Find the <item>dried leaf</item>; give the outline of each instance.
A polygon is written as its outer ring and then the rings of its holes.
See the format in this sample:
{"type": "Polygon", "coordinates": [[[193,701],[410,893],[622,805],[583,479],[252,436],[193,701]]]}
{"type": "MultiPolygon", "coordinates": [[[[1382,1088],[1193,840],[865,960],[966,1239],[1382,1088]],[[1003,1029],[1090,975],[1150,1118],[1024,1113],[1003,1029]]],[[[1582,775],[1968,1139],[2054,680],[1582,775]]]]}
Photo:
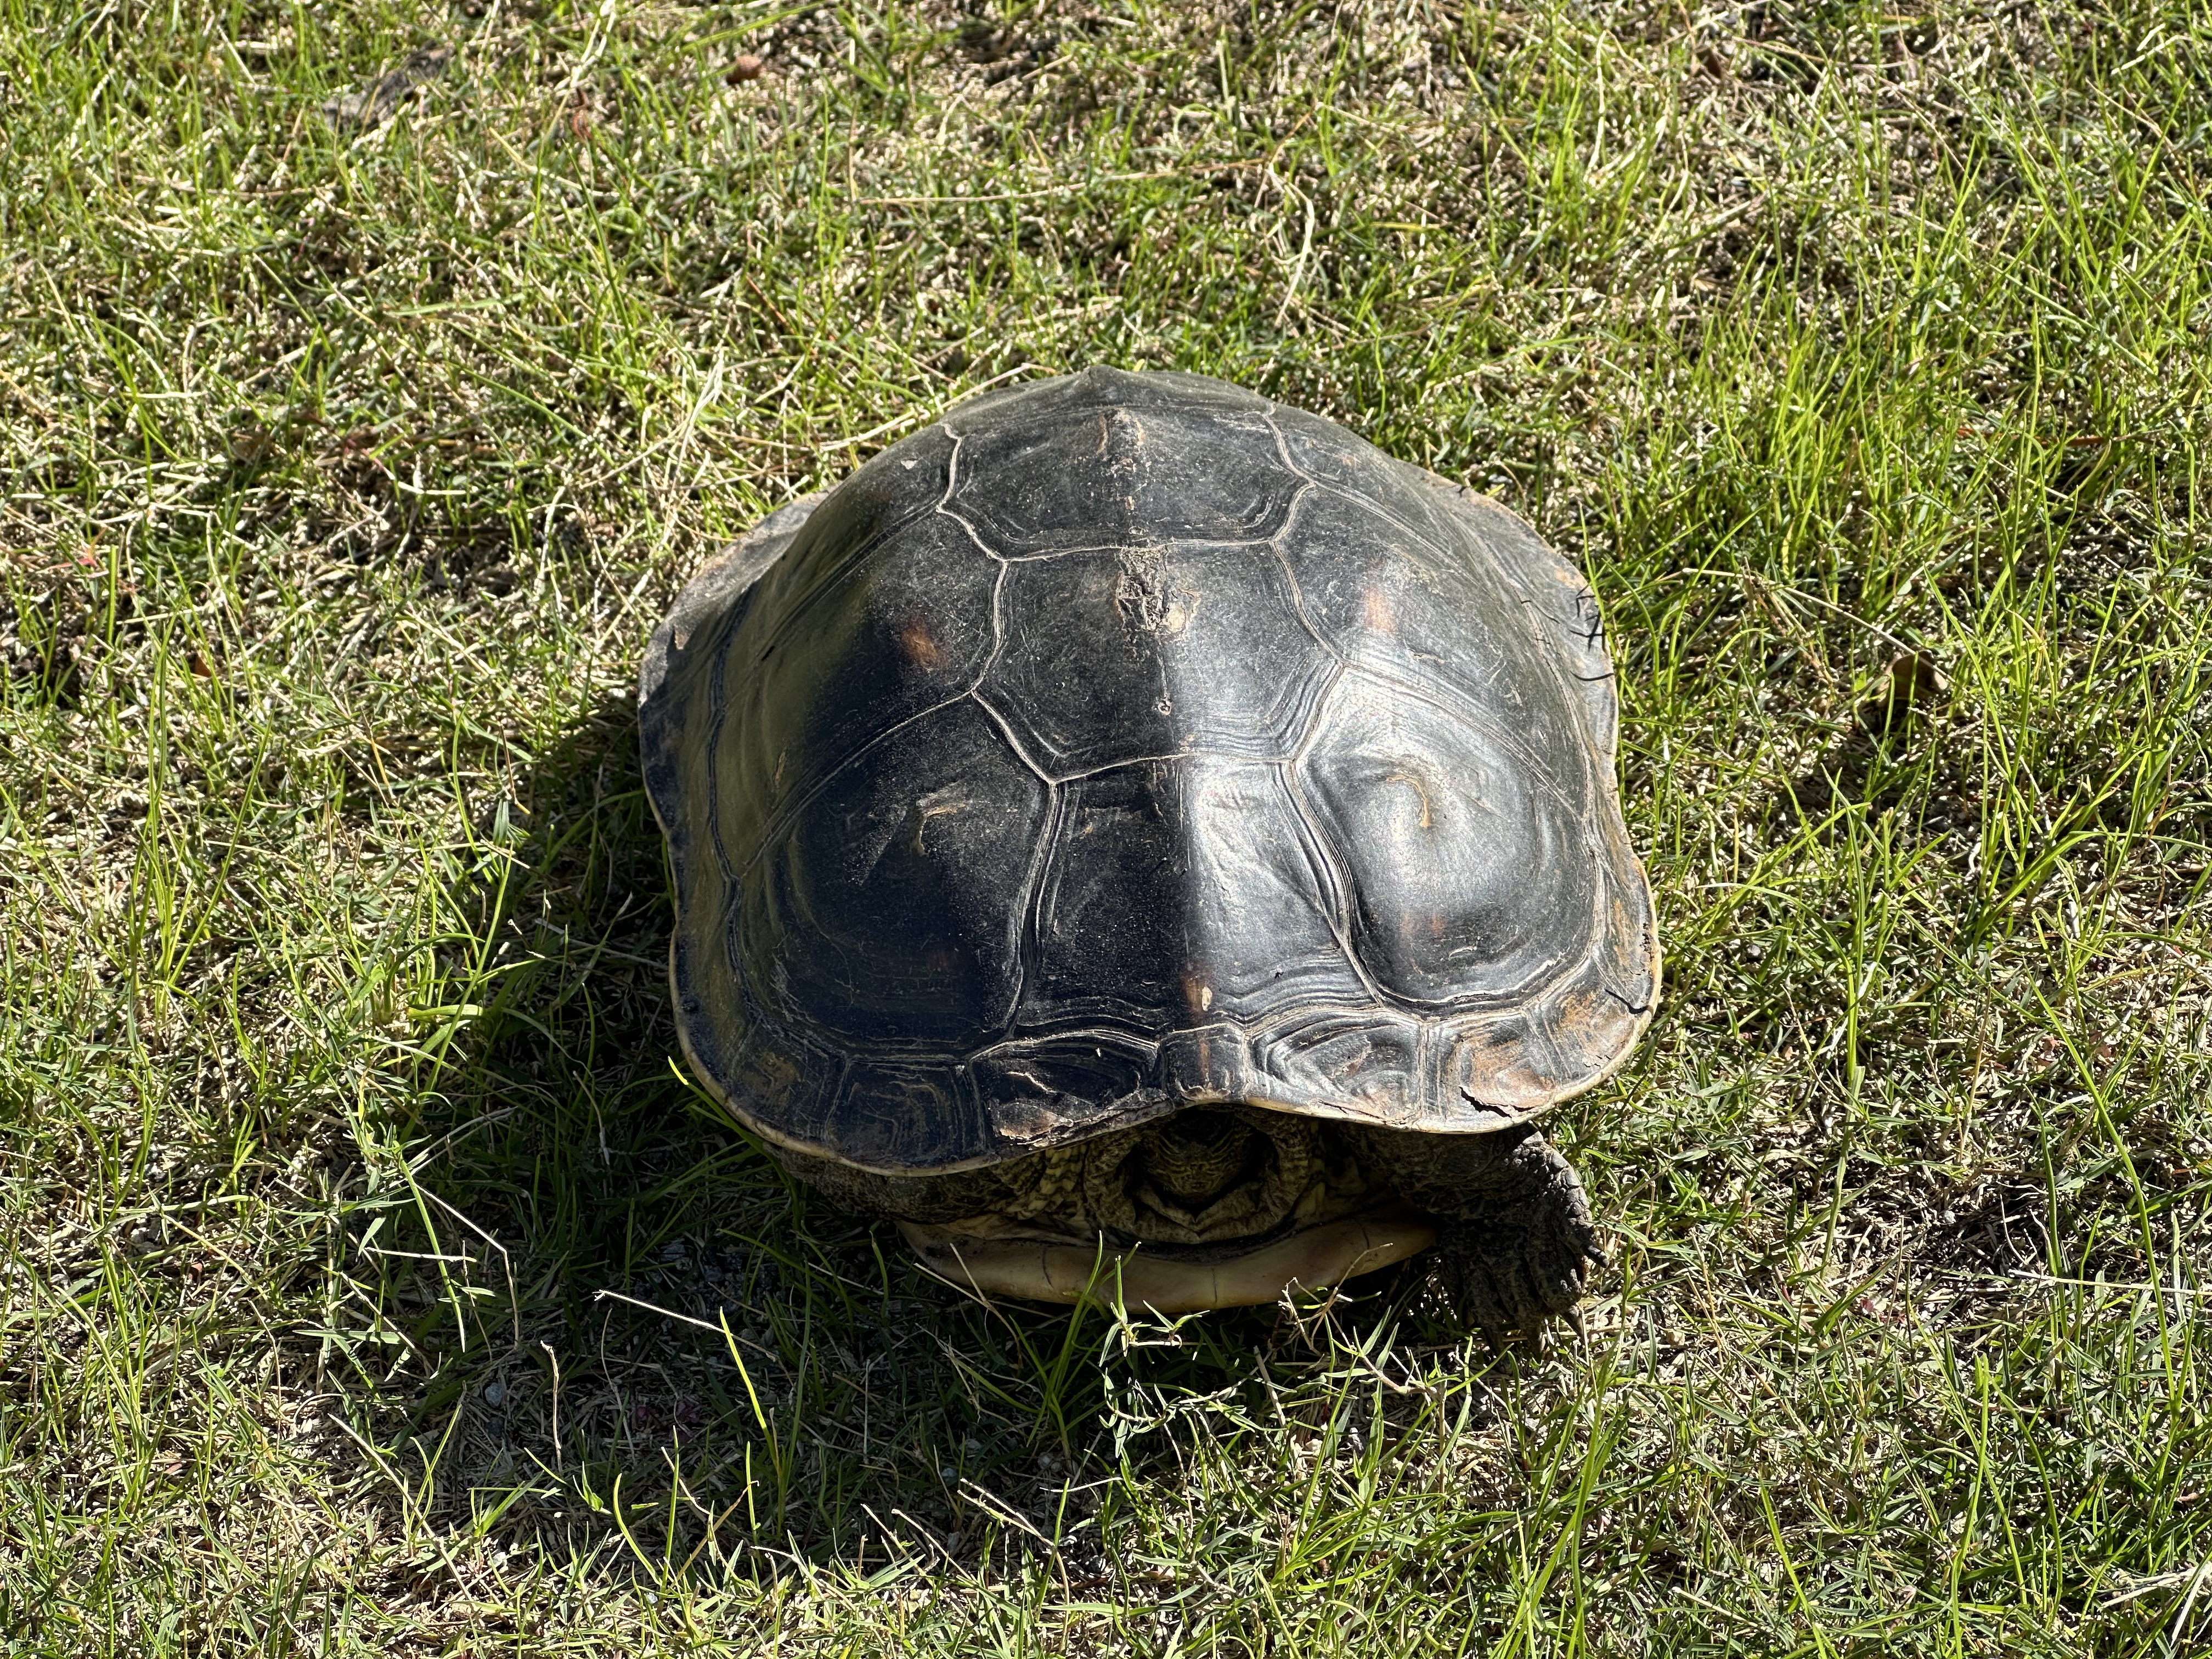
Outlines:
{"type": "Polygon", "coordinates": [[[1948,692],[1948,680],[1931,655],[1924,653],[1905,653],[1891,660],[1884,685],[1858,711],[1858,721],[1870,734],[1885,734],[1900,728],[1916,710],[1922,712],[1948,692]]]}

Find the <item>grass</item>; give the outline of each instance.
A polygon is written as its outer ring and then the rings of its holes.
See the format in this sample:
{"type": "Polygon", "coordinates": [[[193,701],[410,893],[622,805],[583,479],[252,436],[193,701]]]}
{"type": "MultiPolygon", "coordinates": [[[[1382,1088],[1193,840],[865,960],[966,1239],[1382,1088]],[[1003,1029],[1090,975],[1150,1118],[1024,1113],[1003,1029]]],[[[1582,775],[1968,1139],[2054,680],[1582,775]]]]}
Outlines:
{"type": "Polygon", "coordinates": [[[0,1631],[20,1654],[805,1653],[2178,1655],[2212,1632],[2212,1246],[2207,431],[2212,24],[2180,0],[1345,6],[1055,4],[1000,11],[665,3],[0,4],[0,1631]],[[1669,970],[1658,1023],[1623,1076],[1558,1115],[1612,1242],[1583,1339],[1500,1353],[1457,1335],[1407,1281],[1315,1307],[1153,1324],[974,1304],[905,1265],[893,1240],[810,1202],[706,1113],[671,1065],[665,874],[636,773],[629,682],[665,602],[717,544],[982,386],[1095,362],[1194,368],[1257,386],[1510,501],[1589,569],[1608,612],[1625,698],[1624,799],[1658,891],[1669,970]],[[429,46],[453,56],[364,126],[331,105],[429,46]]]}

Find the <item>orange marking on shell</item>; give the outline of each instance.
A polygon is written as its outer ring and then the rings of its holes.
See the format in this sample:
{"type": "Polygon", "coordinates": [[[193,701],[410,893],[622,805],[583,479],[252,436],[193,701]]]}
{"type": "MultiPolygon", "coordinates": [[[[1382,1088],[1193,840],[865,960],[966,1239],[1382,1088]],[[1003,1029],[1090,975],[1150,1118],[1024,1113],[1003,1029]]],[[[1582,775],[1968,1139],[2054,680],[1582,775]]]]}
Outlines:
{"type": "Polygon", "coordinates": [[[1364,589],[1363,604],[1364,619],[1368,628],[1377,632],[1388,633],[1395,631],[1396,620],[1394,602],[1388,589],[1380,585],[1371,585],[1364,589]]]}
{"type": "Polygon", "coordinates": [[[897,640],[902,652],[911,663],[926,669],[933,669],[942,665],[945,659],[945,650],[924,617],[917,616],[908,620],[898,632],[897,640]]]}
{"type": "Polygon", "coordinates": [[[1201,1014],[1210,1009],[1213,995],[1212,987],[1196,974],[1187,974],[1182,979],[1182,987],[1188,1007],[1194,1015],[1201,1014]]]}

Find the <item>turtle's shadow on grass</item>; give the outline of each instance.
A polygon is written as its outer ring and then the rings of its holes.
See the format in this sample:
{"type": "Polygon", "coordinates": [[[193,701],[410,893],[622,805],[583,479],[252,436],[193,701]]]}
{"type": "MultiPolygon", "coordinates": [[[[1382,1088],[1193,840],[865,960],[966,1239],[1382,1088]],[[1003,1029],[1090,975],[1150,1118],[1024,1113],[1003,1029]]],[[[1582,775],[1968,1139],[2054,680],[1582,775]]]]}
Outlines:
{"type": "MultiPolygon", "coordinates": [[[[1298,1323],[1274,1309],[1212,1314],[1139,1347],[1109,1316],[977,1302],[908,1261],[890,1229],[872,1229],[793,1188],[758,1147],[715,1119],[679,1074],[664,969],[671,916],[660,842],[639,777],[632,702],[613,696],[539,756],[527,773],[506,856],[450,902],[493,950],[489,974],[456,957],[445,1004],[483,1009],[417,1080],[416,1201],[395,1212],[387,1243],[446,1259],[434,1278],[418,1255],[384,1257],[384,1304],[423,1345],[411,1388],[389,1389],[386,1440],[412,1439],[434,1516],[582,1549],[605,1541],[618,1519],[645,1555],[732,1566],[796,1553],[862,1565],[902,1550],[975,1559],[986,1552],[1051,1547],[1079,1566],[1097,1548],[1084,1524],[1101,1479],[1173,1455],[1172,1431],[1131,1432],[1164,1401],[1268,1389],[1319,1359],[1298,1323]]],[[[1395,1317],[1386,1293],[1349,1304],[1355,1322],[1395,1317]]]]}

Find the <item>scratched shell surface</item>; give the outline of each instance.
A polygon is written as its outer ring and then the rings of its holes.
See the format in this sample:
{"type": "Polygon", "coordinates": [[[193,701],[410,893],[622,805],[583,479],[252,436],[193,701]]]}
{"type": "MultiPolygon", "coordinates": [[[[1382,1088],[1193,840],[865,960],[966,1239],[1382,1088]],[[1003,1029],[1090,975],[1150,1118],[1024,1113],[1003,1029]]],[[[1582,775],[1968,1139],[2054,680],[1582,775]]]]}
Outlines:
{"type": "Polygon", "coordinates": [[[669,844],[678,911],[671,969],[682,1041],[696,1073],[744,1122],[776,1142],[886,1173],[975,1168],[1208,1101],[1244,1098],[1312,1115],[1458,1133],[1503,1127],[1595,1083],[1628,1053],[1650,1016],[1659,971],[1650,894],[1624,828],[1613,775],[1616,700],[1595,602],[1583,578],[1504,508],[1387,456],[1333,423],[1200,376],[1095,370],[979,397],[871,460],[833,492],[784,507],[695,577],[649,646],[639,690],[645,781],[669,844]]]}

